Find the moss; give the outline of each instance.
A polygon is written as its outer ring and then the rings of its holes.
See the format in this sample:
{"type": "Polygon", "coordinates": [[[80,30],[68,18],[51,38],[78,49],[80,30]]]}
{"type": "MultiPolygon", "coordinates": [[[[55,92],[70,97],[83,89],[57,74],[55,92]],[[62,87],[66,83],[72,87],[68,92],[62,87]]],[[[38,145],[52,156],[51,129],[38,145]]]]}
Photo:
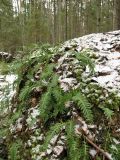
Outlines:
{"type": "Polygon", "coordinates": [[[4,62],[5,61],[0,61],[0,74],[5,75],[9,73],[10,67],[9,69],[9,64],[4,62]]]}

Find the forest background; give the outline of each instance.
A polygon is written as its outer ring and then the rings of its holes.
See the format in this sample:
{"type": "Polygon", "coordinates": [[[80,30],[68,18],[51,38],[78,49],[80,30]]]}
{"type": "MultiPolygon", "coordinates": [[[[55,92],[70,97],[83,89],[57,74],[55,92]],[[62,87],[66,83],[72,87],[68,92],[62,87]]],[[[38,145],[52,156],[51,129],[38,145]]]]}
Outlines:
{"type": "Polygon", "coordinates": [[[83,35],[95,32],[103,32],[120,29],[120,0],[0,0],[0,51],[4,51],[9,52],[13,54],[23,51],[27,48],[31,47],[35,44],[48,43],[55,45],[70,39],[77,37],[83,36],[83,35]]]}

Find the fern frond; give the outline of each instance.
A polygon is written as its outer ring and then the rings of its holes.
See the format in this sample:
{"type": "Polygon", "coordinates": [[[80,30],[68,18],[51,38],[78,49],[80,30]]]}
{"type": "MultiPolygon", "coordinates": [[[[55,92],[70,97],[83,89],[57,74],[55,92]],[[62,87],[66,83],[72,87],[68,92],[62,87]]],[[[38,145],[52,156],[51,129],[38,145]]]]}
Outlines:
{"type": "Polygon", "coordinates": [[[40,78],[42,79],[46,79],[50,78],[53,73],[53,69],[55,65],[56,64],[50,63],[52,64],[47,65],[44,67],[44,71],[42,73],[40,78]]]}
{"type": "Polygon", "coordinates": [[[107,119],[111,119],[114,114],[114,110],[113,112],[111,109],[103,107],[99,107],[104,111],[104,113],[107,119]]]}
{"type": "Polygon", "coordinates": [[[80,150],[80,159],[85,160],[89,160],[90,159],[89,154],[89,148],[86,142],[84,141],[82,145],[79,150],[80,150]]]}
{"type": "MultiPolygon", "coordinates": [[[[58,75],[53,73],[51,78],[52,78],[51,82],[49,86],[50,88],[54,88],[58,86],[58,80],[59,76],[58,75]]],[[[53,65],[53,67],[54,67],[54,66],[53,65]]],[[[60,88],[60,87],[59,86],[59,88],[60,88]]]]}
{"type": "Polygon", "coordinates": [[[43,94],[39,103],[40,113],[40,115],[46,122],[47,120],[50,116],[50,111],[52,107],[51,102],[51,89],[49,90],[45,93],[43,94]]]}
{"type": "Polygon", "coordinates": [[[24,88],[20,91],[19,98],[21,101],[25,101],[29,98],[31,91],[33,87],[31,82],[28,81],[25,85],[24,88]]]}
{"type": "Polygon", "coordinates": [[[55,100],[54,103],[55,101],[53,108],[53,117],[56,117],[59,113],[63,113],[65,109],[64,105],[65,107],[65,103],[62,93],[63,93],[61,89],[57,86],[57,87],[52,90],[53,99],[55,100]]]}
{"type": "Polygon", "coordinates": [[[74,102],[76,102],[78,107],[80,108],[83,114],[83,115],[86,119],[87,120],[91,122],[92,120],[93,122],[93,116],[91,108],[92,108],[90,103],[89,103],[84,95],[79,92],[80,93],[78,93],[72,98],[74,102]]]}
{"type": "Polygon", "coordinates": [[[77,53],[75,54],[77,59],[80,61],[80,64],[86,67],[88,64],[89,70],[90,68],[91,73],[94,73],[94,69],[95,67],[93,61],[92,62],[91,57],[90,59],[88,55],[87,57],[87,51],[82,51],[84,52],[77,53]]]}
{"type": "Polygon", "coordinates": [[[45,141],[41,148],[42,150],[46,150],[48,146],[48,144],[49,144],[51,139],[60,132],[60,131],[65,124],[66,123],[56,123],[56,124],[52,126],[46,134],[47,135],[45,139],[45,141]]]}
{"type": "Polygon", "coordinates": [[[78,136],[77,138],[75,134],[74,125],[75,125],[73,121],[69,121],[66,126],[67,141],[68,153],[69,160],[79,160],[80,158],[79,145],[79,141],[78,136]]]}
{"type": "Polygon", "coordinates": [[[113,160],[118,160],[120,157],[120,144],[116,144],[118,145],[115,144],[113,145],[111,145],[110,150],[109,148],[111,155],[112,153],[113,160]]]}
{"type": "Polygon", "coordinates": [[[10,147],[9,150],[9,155],[11,160],[18,160],[20,158],[18,152],[19,148],[21,147],[22,143],[19,139],[17,142],[13,142],[12,145],[8,146],[10,147]]]}
{"type": "Polygon", "coordinates": [[[60,87],[58,85],[58,75],[54,74],[53,75],[51,81],[49,83],[48,88],[46,92],[42,97],[40,101],[40,108],[41,116],[43,116],[46,120],[51,117],[54,117],[55,118],[58,114],[63,112],[65,108],[64,106],[65,102],[64,99],[65,101],[63,94],[64,94],[60,87]]]}

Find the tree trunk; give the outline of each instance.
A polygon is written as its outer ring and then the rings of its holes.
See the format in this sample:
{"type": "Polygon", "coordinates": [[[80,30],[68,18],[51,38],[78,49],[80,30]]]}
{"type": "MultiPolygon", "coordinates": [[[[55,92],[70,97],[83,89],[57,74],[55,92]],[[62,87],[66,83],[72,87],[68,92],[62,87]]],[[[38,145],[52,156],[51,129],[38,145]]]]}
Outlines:
{"type": "Polygon", "coordinates": [[[55,45],[56,43],[56,37],[57,39],[56,34],[56,0],[54,0],[54,40],[53,41],[55,45]]]}
{"type": "Polygon", "coordinates": [[[65,27],[66,25],[65,32],[65,38],[67,41],[68,35],[67,36],[68,29],[68,24],[67,26],[68,22],[68,10],[67,12],[68,8],[67,0],[66,0],[65,7],[65,27]]]}
{"type": "Polygon", "coordinates": [[[115,30],[119,30],[120,28],[120,0],[114,0],[114,13],[113,26],[114,31],[115,30]]]}
{"type": "Polygon", "coordinates": [[[97,0],[97,32],[100,32],[101,24],[101,0],[97,0]]]}

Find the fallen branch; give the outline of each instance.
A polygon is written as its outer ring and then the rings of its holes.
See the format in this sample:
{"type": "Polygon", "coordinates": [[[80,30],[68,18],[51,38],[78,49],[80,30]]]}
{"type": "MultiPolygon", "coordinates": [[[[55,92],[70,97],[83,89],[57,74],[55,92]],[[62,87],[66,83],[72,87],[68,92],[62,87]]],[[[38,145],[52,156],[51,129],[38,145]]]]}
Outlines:
{"type": "Polygon", "coordinates": [[[83,135],[87,142],[90,144],[96,149],[103,154],[103,156],[107,158],[109,160],[113,160],[113,159],[109,153],[104,151],[104,150],[99,147],[86,136],[83,135]]]}
{"type": "Polygon", "coordinates": [[[98,146],[93,142],[94,138],[90,132],[88,128],[88,126],[84,120],[80,117],[78,115],[76,112],[72,112],[73,118],[76,123],[77,128],[76,126],[75,130],[76,134],[81,135],[85,138],[88,143],[90,144],[97,150],[101,153],[103,153],[101,154],[109,160],[113,160],[114,159],[110,156],[112,155],[110,154],[107,152],[106,152],[98,146]]]}

